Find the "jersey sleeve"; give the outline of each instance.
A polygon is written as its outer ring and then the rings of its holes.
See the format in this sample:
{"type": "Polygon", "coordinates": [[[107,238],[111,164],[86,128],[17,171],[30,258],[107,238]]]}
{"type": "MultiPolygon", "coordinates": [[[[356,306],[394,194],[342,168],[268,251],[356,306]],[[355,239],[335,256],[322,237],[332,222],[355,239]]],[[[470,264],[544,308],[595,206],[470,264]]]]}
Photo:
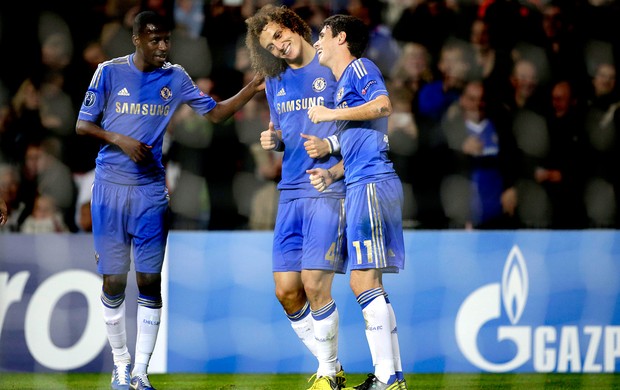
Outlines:
{"type": "Polygon", "coordinates": [[[359,94],[366,102],[371,101],[381,95],[388,95],[388,93],[382,73],[376,65],[371,61],[365,58],[362,58],[355,61],[353,65],[355,71],[354,74],[358,76],[354,78],[354,82],[353,84],[359,94]]]}
{"type": "Polygon", "coordinates": [[[181,85],[181,93],[183,97],[183,101],[188,104],[191,108],[199,114],[204,115],[211,111],[216,106],[217,102],[210,96],[201,90],[182,67],[177,65],[177,69],[175,69],[179,75],[175,76],[182,78],[181,85]]]}
{"type": "Polygon", "coordinates": [[[107,68],[104,64],[100,64],[97,68],[92,78],[81,105],[78,115],[78,119],[92,122],[100,124],[100,122],[105,105],[106,95],[106,84],[107,68]]]}

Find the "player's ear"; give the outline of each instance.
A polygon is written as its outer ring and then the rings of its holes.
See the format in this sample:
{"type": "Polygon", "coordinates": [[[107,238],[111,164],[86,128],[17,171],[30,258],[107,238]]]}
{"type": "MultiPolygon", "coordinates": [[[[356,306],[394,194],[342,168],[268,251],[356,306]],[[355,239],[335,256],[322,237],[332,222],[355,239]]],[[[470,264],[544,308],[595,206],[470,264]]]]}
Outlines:
{"type": "Polygon", "coordinates": [[[137,45],[138,47],[140,42],[140,38],[139,36],[134,34],[133,36],[132,34],[132,39],[133,45],[137,47],[137,45]]]}
{"type": "Polygon", "coordinates": [[[346,32],[342,31],[338,33],[338,44],[342,44],[347,41],[346,40],[347,36],[346,37],[346,32]]]}

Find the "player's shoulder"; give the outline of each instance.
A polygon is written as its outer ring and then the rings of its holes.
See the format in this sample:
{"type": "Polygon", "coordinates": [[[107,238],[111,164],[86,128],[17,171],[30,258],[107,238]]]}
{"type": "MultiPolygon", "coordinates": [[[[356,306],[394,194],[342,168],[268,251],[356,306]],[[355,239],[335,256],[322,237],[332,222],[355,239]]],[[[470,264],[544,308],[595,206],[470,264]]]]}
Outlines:
{"type": "Polygon", "coordinates": [[[168,62],[165,62],[161,69],[162,72],[168,72],[174,76],[175,77],[181,77],[179,76],[185,77],[189,79],[191,79],[191,77],[184,67],[182,65],[168,62]]]}
{"type": "Polygon", "coordinates": [[[369,75],[373,76],[377,74],[381,75],[381,72],[376,64],[371,60],[365,57],[361,57],[356,59],[352,61],[350,67],[353,71],[353,74],[359,78],[363,78],[369,75]]]}
{"type": "Polygon", "coordinates": [[[107,60],[103,62],[98,66],[101,68],[109,68],[121,66],[126,66],[130,65],[130,55],[125,55],[127,56],[118,57],[107,60]]]}

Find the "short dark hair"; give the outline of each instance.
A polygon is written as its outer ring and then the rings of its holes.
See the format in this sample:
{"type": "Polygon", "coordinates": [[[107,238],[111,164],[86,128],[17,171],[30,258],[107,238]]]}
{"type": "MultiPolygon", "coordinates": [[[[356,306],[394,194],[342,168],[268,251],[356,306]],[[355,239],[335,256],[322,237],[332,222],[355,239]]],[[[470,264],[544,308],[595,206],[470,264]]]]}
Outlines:
{"type": "Polygon", "coordinates": [[[144,33],[148,25],[153,25],[158,31],[163,32],[167,32],[171,31],[171,27],[167,19],[159,14],[153,11],[142,11],[135,17],[133,25],[133,35],[139,35],[144,33]]]}
{"type": "Polygon", "coordinates": [[[354,57],[358,58],[362,57],[367,47],[369,40],[369,33],[368,28],[361,19],[350,15],[337,14],[329,17],[323,21],[323,27],[329,26],[332,32],[332,36],[335,36],[341,32],[345,32],[347,37],[346,39],[349,50],[354,57]]]}

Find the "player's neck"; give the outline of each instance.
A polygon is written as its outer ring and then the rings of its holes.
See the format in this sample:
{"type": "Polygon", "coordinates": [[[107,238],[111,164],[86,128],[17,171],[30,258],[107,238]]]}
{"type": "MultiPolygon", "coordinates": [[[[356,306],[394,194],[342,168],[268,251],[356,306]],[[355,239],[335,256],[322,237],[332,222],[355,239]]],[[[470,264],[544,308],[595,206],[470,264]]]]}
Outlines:
{"type": "Polygon", "coordinates": [[[334,64],[330,67],[336,79],[339,80],[346,69],[351,63],[357,59],[357,58],[347,53],[347,55],[340,56],[335,60],[334,64]]]}
{"type": "Polygon", "coordinates": [[[134,65],[139,71],[144,72],[150,72],[157,68],[157,67],[147,63],[142,56],[137,53],[136,52],[133,56],[133,61],[134,65]]]}
{"type": "Polygon", "coordinates": [[[306,66],[311,63],[316,55],[316,51],[313,46],[308,43],[304,41],[302,45],[300,56],[294,61],[287,63],[291,68],[296,69],[302,68],[306,66]]]}

